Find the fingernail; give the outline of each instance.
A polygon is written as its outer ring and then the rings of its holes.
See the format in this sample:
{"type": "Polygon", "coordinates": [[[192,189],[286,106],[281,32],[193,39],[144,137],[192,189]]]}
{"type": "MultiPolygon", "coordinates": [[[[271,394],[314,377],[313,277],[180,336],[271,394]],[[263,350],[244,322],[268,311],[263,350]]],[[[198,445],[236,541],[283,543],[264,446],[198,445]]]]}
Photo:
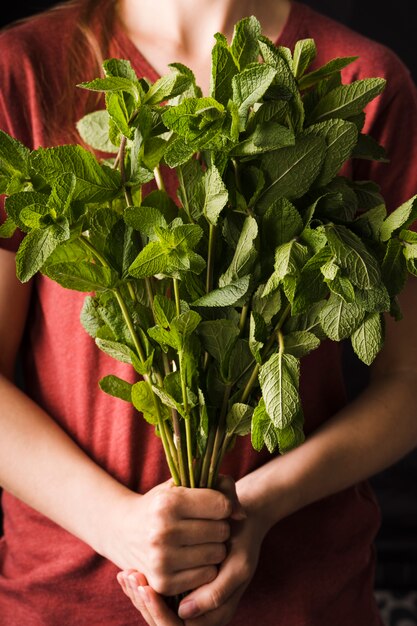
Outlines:
{"type": "Polygon", "coordinates": [[[139,595],[144,603],[147,604],[149,603],[149,596],[147,591],[145,587],[141,586],[138,586],[137,589],[139,595]]]}
{"type": "Polygon", "coordinates": [[[181,619],[189,619],[195,617],[199,614],[199,610],[197,605],[194,600],[186,600],[181,603],[179,607],[178,614],[181,619]]]}

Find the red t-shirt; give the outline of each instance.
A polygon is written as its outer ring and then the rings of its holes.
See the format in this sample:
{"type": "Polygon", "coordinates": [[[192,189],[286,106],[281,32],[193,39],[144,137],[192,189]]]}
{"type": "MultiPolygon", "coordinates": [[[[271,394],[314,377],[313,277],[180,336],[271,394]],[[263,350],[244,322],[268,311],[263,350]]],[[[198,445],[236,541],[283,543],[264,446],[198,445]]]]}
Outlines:
{"type": "MultiPolygon", "coordinates": [[[[379,525],[379,510],[368,487],[364,483],[309,506],[278,523],[265,539],[258,569],[233,621],[233,626],[248,626],[258,623],[269,626],[382,626],[372,595],[374,566],[372,542],[379,525]]],[[[24,362],[28,392],[96,462],[127,486],[142,493],[169,477],[165,460],[154,431],[125,403],[104,394],[97,388],[97,380],[110,373],[132,380],[130,368],[105,356],[80,326],[79,317],[84,295],[64,289],[42,276],[36,276],[24,349],[24,362]]],[[[0,543],[0,626],[39,626],[86,625],[125,626],[145,624],[116,583],[117,568],[76,538],[6,492],[3,497],[5,534],[0,543]]],[[[381,184],[389,207],[394,208],[417,191],[417,96],[408,72],[392,52],[295,2],[279,42],[290,47],[300,38],[314,37],[319,51],[317,66],[336,56],[360,55],[360,59],[344,71],[345,82],[369,76],[384,76],[389,80],[386,92],[368,107],[366,130],[384,144],[392,161],[391,165],[358,161],[351,174],[360,179],[372,178],[381,184]]],[[[0,36],[0,126],[33,148],[48,144],[46,129],[48,121],[40,102],[60,96],[61,75],[78,11],[71,5],[10,29],[0,36]],[[41,90],[47,76],[48,92],[41,90]]],[[[301,386],[307,434],[329,418],[346,402],[339,347],[327,341],[302,364],[301,386]]],[[[109,49],[110,55],[130,59],[138,73],[154,80],[158,75],[116,24],[109,49]]],[[[269,455],[254,453],[248,440],[241,440],[229,457],[224,469],[237,479],[267,460],[269,455]]],[[[17,243],[0,239],[1,246],[14,248],[17,243]]]]}

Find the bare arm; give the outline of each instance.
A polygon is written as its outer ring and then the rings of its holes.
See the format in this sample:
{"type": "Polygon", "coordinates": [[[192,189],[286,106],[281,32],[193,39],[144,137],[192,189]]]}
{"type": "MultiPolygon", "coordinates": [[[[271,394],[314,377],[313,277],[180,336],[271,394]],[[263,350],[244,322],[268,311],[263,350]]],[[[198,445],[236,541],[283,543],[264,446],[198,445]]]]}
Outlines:
{"type": "Polygon", "coordinates": [[[207,490],[192,491],[174,487],[169,483],[161,484],[143,496],[134,493],[114,479],[88,457],[45,412],[12,383],[14,364],[25,322],[30,296],[30,287],[19,284],[15,276],[14,254],[0,249],[0,340],[1,350],[0,391],[1,402],[0,421],[0,484],[7,490],[88,544],[97,552],[108,558],[121,568],[140,568],[159,592],[175,594],[213,580],[217,572],[215,565],[221,562],[225,555],[224,541],[229,537],[229,527],[226,521],[232,511],[231,499],[218,492],[207,490]]]}
{"type": "MultiPolygon", "coordinates": [[[[337,492],[367,478],[397,461],[417,445],[417,405],[415,401],[415,391],[417,387],[417,326],[414,321],[417,308],[417,279],[410,279],[401,299],[404,318],[399,324],[388,318],[385,347],[372,368],[371,384],[364,393],[320,428],[300,447],[281,457],[277,457],[259,469],[241,479],[236,485],[238,496],[248,516],[232,541],[230,553],[220,568],[219,575],[213,582],[198,589],[184,599],[181,605],[180,614],[187,626],[223,626],[229,622],[245,589],[253,576],[263,538],[270,528],[281,519],[311,503],[337,492]]],[[[158,626],[170,626],[177,622],[164,619],[153,621],[158,626]]]]}

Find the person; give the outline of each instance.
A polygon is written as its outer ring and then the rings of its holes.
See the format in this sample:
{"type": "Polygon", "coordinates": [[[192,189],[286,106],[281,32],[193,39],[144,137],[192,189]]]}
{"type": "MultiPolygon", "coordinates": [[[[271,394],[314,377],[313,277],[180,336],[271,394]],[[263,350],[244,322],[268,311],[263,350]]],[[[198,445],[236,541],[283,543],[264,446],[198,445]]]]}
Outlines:
{"type": "MultiPolygon", "coordinates": [[[[414,396],[417,382],[417,328],[414,322],[417,299],[415,280],[409,280],[401,298],[404,319],[398,324],[387,318],[385,347],[372,368],[371,384],[357,400],[347,405],[338,345],[326,342],[304,360],[301,387],[306,419],[306,443],[282,457],[253,452],[249,441],[241,441],[227,458],[218,490],[174,488],[169,478],[159,441],[128,405],[95,390],[99,379],[109,372],[132,381],[131,369],[99,352],[78,321],[84,295],[63,289],[42,275],[22,286],[15,277],[17,238],[0,241],[0,393],[1,399],[0,480],[3,487],[4,533],[0,545],[0,626],[114,625],[191,626],[253,625],[280,626],[382,626],[373,597],[374,553],[372,543],[379,524],[379,510],[365,479],[405,455],[417,444],[417,410],[414,396]],[[14,366],[20,348],[25,375],[25,393],[13,384],[14,366]],[[176,615],[161,597],[187,592],[176,615]]],[[[207,94],[212,34],[220,30],[230,39],[233,24],[244,15],[256,14],[267,37],[291,48],[299,38],[314,37],[318,48],[317,66],[336,56],[359,55],[359,60],[344,70],[344,82],[367,76],[386,76],[388,89],[367,108],[366,130],[385,146],[392,163],[357,162],[349,166],[352,177],[377,180],[391,209],[416,192],[417,134],[417,96],[407,71],[393,53],[302,5],[288,0],[118,0],[78,0],[5,30],[0,37],[0,127],[32,148],[63,143],[75,137],[74,121],[100,104],[72,86],[96,76],[95,60],[103,56],[129,58],[138,73],[154,81],[174,59],[192,67],[203,90],[207,94]]],[[[175,184],[166,173],[172,193],[175,184]]]]}

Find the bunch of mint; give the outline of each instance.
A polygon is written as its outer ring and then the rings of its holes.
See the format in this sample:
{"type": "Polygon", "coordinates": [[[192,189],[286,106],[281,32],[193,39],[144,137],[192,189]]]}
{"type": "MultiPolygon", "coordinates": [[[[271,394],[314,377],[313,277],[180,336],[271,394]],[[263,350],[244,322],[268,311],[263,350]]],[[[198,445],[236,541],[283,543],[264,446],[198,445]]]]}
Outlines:
{"type": "Polygon", "coordinates": [[[214,486],[224,454],[232,447],[236,437],[250,435],[255,449],[287,451],[303,442],[303,415],[299,392],[300,359],[326,340],[341,341],[349,338],[358,357],[370,365],[383,344],[382,312],[401,317],[396,297],[405,284],[407,272],[417,275],[417,234],[406,229],[417,218],[417,196],[388,216],[376,183],[352,181],[338,175],[344,163],[350,158],[385,160],[384,149],[363,133],[364,107],[384,90],[384,80],[375,77],[342,85],[341,70],[356,58],[338,58],[313,71],[307,71],[317,54],[313,39],[298,41],[293,52],[262,37],[258,21],[253,16],[237,23],[231,45],[218,33],[213,47],[210,97],[203,97],[190,69],[180,64],[171,64],[171,73],[153,83],[137,77],[128,61],[113,59],[104,62],[104,75],[81,87],[105,93],[106,109],[87,114],[77,125],[84,144],[108,156],[101,160],[79,144],[31,151],[4,133],[0,133],[0,191],[6,194],[7,221],[1,227],[1,236],[11,236],[17,227],[26,233],[16,256],[18,278],[26,282],[39,271],[64,287],[94,294],[86,297],[80,321],[102,351],[136,369],[139,380],[133,385],[112,375],[99,381],[103,391],[133,404],[160,436],[174,481],[185,486],[214,486]],[[167,195],[163,180],[167,167],[174,168],[178,181],[178,204],[167,195]],[[154,178],[159,188],[145,194],[154,178]]]}

